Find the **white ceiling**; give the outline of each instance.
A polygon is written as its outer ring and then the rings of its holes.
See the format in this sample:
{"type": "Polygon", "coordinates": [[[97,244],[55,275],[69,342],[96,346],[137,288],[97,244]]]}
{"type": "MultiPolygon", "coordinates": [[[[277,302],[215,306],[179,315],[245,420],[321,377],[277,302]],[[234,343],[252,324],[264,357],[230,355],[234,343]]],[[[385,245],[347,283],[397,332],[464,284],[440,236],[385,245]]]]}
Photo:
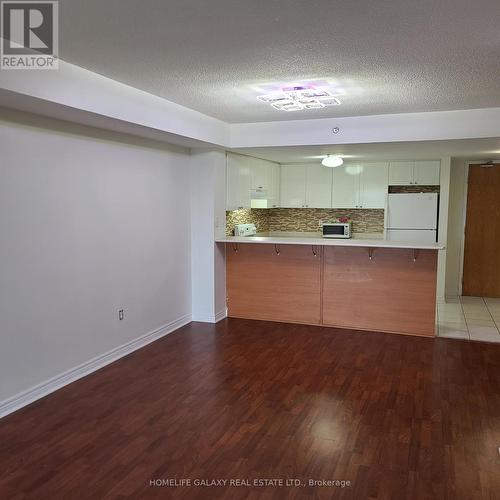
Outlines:
{"type": "Polygon", "coordinates": [[[436,159],[448,156],[472,160],[500,159],[500,138],[487,138],[483,139],[450,140],[442,141],[401,142],[383,143],[355,144],[324,146],[298,146],[280,147],[246,148],[233,149],[234,152],[281,163],[319,163],[326,154],[341,155],[346,161],[353,160],[377,160],[436,159]]]}
{"type": "Polygon", "coordinates": [[[500,32],[498,28],[500,5],[499,0],[251,0],[144,0],[60,0],[60,49],[62,59],[90,70],[212,116],[234,123],[456,109],[465,109],[500,106],[500,32]],[[259,87],[269,84],[287,84],[325,79],[343,89],[342,106],[291,113],[277,111],[255,99],[259,87]]]}

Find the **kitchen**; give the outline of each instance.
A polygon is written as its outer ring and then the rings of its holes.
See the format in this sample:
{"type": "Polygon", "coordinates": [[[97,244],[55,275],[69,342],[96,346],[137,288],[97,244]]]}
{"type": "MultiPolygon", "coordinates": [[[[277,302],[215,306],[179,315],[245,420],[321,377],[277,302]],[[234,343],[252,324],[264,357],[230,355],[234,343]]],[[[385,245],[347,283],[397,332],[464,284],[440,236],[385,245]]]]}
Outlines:
{"type": "Polygon", "coordinates": [[[438,209],[440,186],[440,160],[356,161],[327,156],[314,162],[281,164],[237,154],[227,153],[227,190],[226,237],[217,241],[226,244],[227,309],[229,317],[270,320],[429,336],[434,336],[436,328],[436,296],[438,251],[445,248],[438,241],[438,209]]]}

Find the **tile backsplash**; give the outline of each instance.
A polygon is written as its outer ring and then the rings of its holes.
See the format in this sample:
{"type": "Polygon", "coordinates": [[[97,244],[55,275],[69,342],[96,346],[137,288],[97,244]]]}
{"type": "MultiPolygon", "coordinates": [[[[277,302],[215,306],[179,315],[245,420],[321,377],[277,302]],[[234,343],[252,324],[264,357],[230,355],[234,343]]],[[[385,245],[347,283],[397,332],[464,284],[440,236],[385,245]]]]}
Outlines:
{"type": "Polygon", "coordinates": [[[389,186],[389,193],[394,193],[392,194],[399,193],[440,193],[440,186],[422,186],[416,185],[410,186],[389,186]]]}
{"type": "Polygon", "coordinates": [[[343,217],[350,217],[353,223],[353,231],[360,233],[369,233],[384,232],[384,209],[330,209],[296,208],[277,208],[275,209],[245,209],[227,212],[226,235],[233,235],[234,224],[252,223],[256,224],[258,232],[276,231],[299,232],[310,232],[319,231],[321,221],[327,221],[334,218],[343,217]]]}
{"type": "Polygon", "coordinates": [[[226,213],[226,235],[233,235],[235,224],[255,224],[258,232],[265,232],[269,231],[269,209],[238,209],[240,210],[228,211],[226,213]]]}

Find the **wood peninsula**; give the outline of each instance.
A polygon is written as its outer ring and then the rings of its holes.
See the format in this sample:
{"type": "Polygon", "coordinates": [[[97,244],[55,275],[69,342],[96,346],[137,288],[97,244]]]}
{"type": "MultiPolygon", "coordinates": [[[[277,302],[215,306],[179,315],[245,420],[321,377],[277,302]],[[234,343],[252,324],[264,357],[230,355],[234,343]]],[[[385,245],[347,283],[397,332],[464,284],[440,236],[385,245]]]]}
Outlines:
{"type": "Polygon", "coordinates": [[[438,251],[445,248],[438,244],[421,244],[379,240],[333,240],[305,237],[229,237],[216,240],[226,246],[226,273],[228,317],[330,326],[334,327],[425,336],[435,336],[437,261],[438,251]]]}

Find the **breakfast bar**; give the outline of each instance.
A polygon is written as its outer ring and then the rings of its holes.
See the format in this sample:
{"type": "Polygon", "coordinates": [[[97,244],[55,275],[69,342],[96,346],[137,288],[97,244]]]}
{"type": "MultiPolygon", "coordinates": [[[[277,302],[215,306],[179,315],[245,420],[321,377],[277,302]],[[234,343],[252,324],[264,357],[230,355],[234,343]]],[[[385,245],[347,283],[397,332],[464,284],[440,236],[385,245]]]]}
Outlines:
{"type": "Polygon", "coordinates": [[[226,275],[228,317],[320,325],[343,328],[425,336],[435,336],[437,261],[438,251],[445,247],[435,243],[421,244],[380,239],[359,239],[331,240],[318,237],[289,237],[271,236],[239,237],[230,236],[216,240],[226,246],[226,275]]]}

